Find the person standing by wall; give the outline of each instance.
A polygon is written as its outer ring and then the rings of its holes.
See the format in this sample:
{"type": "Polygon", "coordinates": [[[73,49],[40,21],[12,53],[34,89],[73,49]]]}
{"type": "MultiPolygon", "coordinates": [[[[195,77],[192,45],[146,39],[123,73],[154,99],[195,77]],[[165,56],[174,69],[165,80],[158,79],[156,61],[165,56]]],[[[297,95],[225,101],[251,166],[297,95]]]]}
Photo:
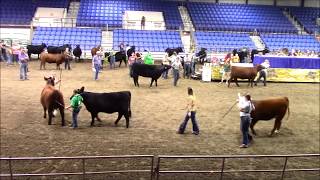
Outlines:
{"type": "Polygon", "coordinates": [[[12,50],[12,61],[13,63],[17,62],[18,64],[19,60],[19,56],[21,48],[20,45],[15,43],[14,45],[13,43],[12,50]]]}
{"type": "Polygon", "coordinates": [[[259,72],[259,76],[255,82],[255,86],[257,86],[257,82],[258,84],[263,76],[263,82],[265,87],[266,85],[266,83],[267,71],[270,66],[269,60],[266,59],[261,65],[263,66],[263,69],[259,72]]]}
{"type": "Polygon", "coordinates": [[[244,96],[241,96],[239,92],[238,94],[238,105],[240,112],[240,128],[242,132],[242,144],[238,147],[242,148],[246,148],[249,146],[249,142],[252,137],[249,133],[249,128],[251,121],[251,114],[250,116],[251,111],[255,109],[253,104],[251,102],[251,96],[248,94],[244,96]]]}
{"type": "Polygon", "coordinates": [[[199,134],[199,128],[196,119],[196,112],[197,108],[196,103],[196,98],[191,87],[189,87],[188,88],[187,106],[187,113],[184,120],[179,127],[178,134],[183,134],[185,130],[189,119],[191,118],[192,126],[193,131],[192,134],[197,135],[199,134]]]}
{"type": "Polygon", "coordinates": [[[27,52],[26,54],[26,49],[22,49],[18,56],[18,58],[20,66],[20,80],[28,80],[27,75],[27,69],[29,58],[27,52]]]}
{"type": "Polygon", "coordinates": [[[95,80],[99,79],[98,78],[98,75],[100,70],[101,64],[102,55],[101,51],[97,51],[92,60],[92,66],[94,69],[95,74],[94,79],[95,80]]]}
{"type": "Polygon", "coordinates": [[[146,19],[145,16],[142,16],[141,21],[141,30],[145,30],[145,23],[146,19]]]}

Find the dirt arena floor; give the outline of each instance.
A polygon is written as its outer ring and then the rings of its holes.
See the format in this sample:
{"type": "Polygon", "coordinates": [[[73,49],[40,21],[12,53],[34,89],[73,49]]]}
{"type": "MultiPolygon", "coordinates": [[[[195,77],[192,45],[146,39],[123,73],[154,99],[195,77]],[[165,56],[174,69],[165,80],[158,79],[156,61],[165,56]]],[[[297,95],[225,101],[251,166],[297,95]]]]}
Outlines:
{"type": "MultiPolygon", "coordinates": [[[[194,80],[180,79],[177,88],[173,86],[172,76],[167,80],[159,79],[157,87],[149,88],[150,79],[144,78],[139,78],[140,88],[134,86],[133,81],[128,74],[128,69],[123,67],[112,70],[105,68],[99,76],[99,81],[94,81],[90,63],[71,63],[72,71],[62,70],[61,90],[66,104],[70,103],[69,99],[74,89],[84,86],[87,91],[98,92],[106,92],[130,90],[132,94],[132,117],[130,121],[130,127],[126,130],[124,118],[120,121],[117,127],[113,124],[118,114],[99,114],[102,119],[102,123],[96,122],[96,127],[90,127],[91,118],[89,112],[84,108],[80,111],[78,123],[80,128],[76,129],[61,126],[60,114],[53,121],[53,125],[48,126],[48,120],[43,118],[43,111],[40,101],[40,94],[45,84],[43,76],[53,71],[58,78],[60,74],[53,64],[46,64],[46,70],[39,70],[39,61],[32,61],[29,65],[29,81],[19,81],[19,65],[9,66],[1,62],[1,157],[86,156],[125,155],[196,155],[285,154],[320,153],[319,110],[319,84],[303,83],[268,83],[267,88],[260,84],[256,87],[250,89],[246,83],[240,83],[240,88],[232,84],[230,88],[216,82],[206,83],[194,80]],[[241,136],[239,127],[240,121],[238,109],[234,108],[223,120],[222,115],[235,103],[238,92],[249,92],[253,99],[262,99],[281,96],[288,96],[290,103],[290,116],[288,121],[285,116],[279,135],[268,137],[275,121],[261,121],[256,124],[255,128],[258,134],[250,148],[244,149],[239,148],[241,136]],[[197,119],[200,127],[200,135],[196,136],[191,133],[191,121],[184,135],[175,134],[185,115],[187,91],[188,86],[193,87],[198,103],[197,119]]],[[[75,172],[82,172],[81,162],[74,160],[52,160],[36,162],[32,161],[22,162],[14,161],[14,173],[75,172]]],[[[284,163],[283,159],[263,159],[255,160],[247,159],[226,160],[226,169],[282,169],[284,163]]],[[[146,159],[139,162],[131,162],[123,160],[93,160],[87,162],[87,171],[130,169],[138,169],[144,166],[150,167],[146,159]]],[[[221,159],[212,161],[200,160],[173,160],[163,163],[162,167],[177,170],[220,170],[221,159]]],[[[224,175],[224,179],[280,179],[280,173],[232,173],[224,175]]],[[[288,161],[288,168],[319,168],[319,158],[299,158],[288,161]]],[[[150,175],[138,174],[115,174],[108,176],[97,175],[87,176],[87,179],[148,179],[150,175]]],[[[219,174],[196,175],[192,174],[163,175],[161,179],[213,179],[219,178],[219,174]]],[[[319,179],[319,172],[305,172],[293,173],[288,172],[284,175],[286,179],[319,179]]],[[[1,173],[8,173],[8,163],[3,161],[1,165],[1,173]]],[[[52,179],[78,179],[82,176],[65,176],[52,179]]],[[[68,126],[71,122],[71,111],[65,111],[68,126]]],[[[30,178],[22,177],[16,179],[50,179],[42,177],[30,178]]]]}

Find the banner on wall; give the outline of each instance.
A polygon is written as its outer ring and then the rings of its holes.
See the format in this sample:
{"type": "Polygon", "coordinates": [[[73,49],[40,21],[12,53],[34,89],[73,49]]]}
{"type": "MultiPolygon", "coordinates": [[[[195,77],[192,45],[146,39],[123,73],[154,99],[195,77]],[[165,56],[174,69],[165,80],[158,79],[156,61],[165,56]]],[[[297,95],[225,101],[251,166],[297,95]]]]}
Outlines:
{"type": "MultiPolygon", "coordinates": [[[[278,68],[272,68],[268,69],[268,74],[267,79],[268,81],[277,82],[320,82],[320,69],[298,69],[278,68]]],[[[210,77],[214,80],[221,80],[222,74],[222,67],[218,66],[213,66],[212,69],[212,77],[210,77]]]]}

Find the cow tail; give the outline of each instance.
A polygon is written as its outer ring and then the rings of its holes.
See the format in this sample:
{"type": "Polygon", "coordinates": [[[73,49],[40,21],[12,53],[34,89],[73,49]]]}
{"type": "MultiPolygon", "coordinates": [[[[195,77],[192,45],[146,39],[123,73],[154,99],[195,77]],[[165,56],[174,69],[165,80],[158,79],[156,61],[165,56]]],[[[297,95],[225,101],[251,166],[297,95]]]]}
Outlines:
{"type": "Polygon", "coordinates": [[[285,97],[287,101],[287,109],[288,113],[287,120],[288,121],[290,115],[289,104],[289,99],[286,97],[285,97]]]}
{"type": "Polygon", "coordinates": [[[131,110],[131,94],[129,91],[129,96],[128,105],[128,109],[129,117],[133,116],[132,115],[131,110]]]}

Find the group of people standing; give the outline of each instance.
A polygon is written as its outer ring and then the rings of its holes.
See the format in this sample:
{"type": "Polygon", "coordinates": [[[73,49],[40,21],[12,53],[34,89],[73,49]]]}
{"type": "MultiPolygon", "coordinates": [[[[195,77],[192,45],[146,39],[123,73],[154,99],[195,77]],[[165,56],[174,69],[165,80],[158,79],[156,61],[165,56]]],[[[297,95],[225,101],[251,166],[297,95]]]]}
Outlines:
{"type": "Polygon", "coordinates": [[[2,39],[1,42],[1,57],[0,55],[1,61],[7,61],[7,65],[11,65],[15,62],[17,62],[19,64],[20,68],[20,72],[19,74],[20,80],[28,80],[27,71],[28,73],[28,64],[29,58],[27,53],[27,49],[22,47],[18,44],[13,44],[11,47],[6,45],[2,39]]]}

